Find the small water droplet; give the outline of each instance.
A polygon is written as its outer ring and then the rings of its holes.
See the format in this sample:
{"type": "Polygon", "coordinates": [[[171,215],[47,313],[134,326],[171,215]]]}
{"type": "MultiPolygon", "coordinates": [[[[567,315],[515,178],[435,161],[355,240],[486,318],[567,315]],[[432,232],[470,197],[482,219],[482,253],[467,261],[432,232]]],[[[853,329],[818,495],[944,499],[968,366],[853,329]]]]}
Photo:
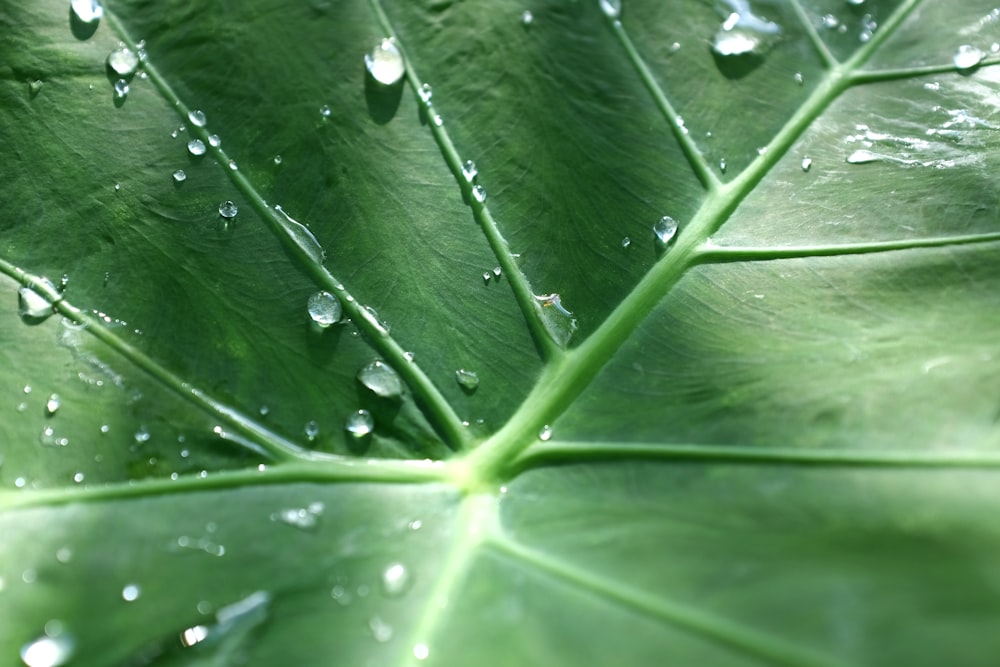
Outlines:
{"type": "Polygon", "coordinates": [[[846,159],[846,162],[850,164],[864,164],[874,162],[879,160],[879,156],[876,154],[864,149],[859,149],[850,154],[846,159]]]}
{"type": "Polygon", "coordinates": [[[275,165],[279,165],[282,164],[282,156],[280,155],[275,155],[273,161],[275,165]]]}
{"type": "Polygon", "coordinates": [[[467,160],[462,167],[462,176],[467,182],[472,183],[476,178],[478,174],[478,170],[475,162],[471,160],[467,160]]]}
{"type": "Polygon", "coordinates": [[[221,144],[221,140],[217,134],[213,134],[208,137],[209,145],[213,147],[219,147],[221,144]]]}
{"type": "Polygon", "coordinates": [[[26,644],[21,648],[20,655],[22,662],[28,667],[57,667],[67,664],[72,656],[74,648],[74,642],[70,636],[65,634],[60,634],[54,637],[44,636],[26,644]]]}
{"type": "Polygon", "coordinates": [[[813,163],[812,159],[808,157],[804,157],[801,162],[801,168],[803,172],[809,172],[813,163]]]}
{"type": "Polygon", "coordinates": [[[543,441],[547,441],[551,439],[553,431],[550,425],[544,425],[538,434],[538,438],[543,441]]]}
{"type": "Polygon", "coordinates": [[[394,85],[402,79],[404,72],[404,62],[400,51],[394,40],[387,38],[379,41],[370,53],[365,54],[364,60],[367,71],[375,81],[384,86],[394,85]]]}
{"type": "Polygon", "coordinates": [[[76,19],[84,24],[89,25],[97,23],[103,15],[103,9],[100,3],[96,0],[72,0],[71,5],[71,10],[76,19]]]}
{"type": "Polygon", "coordinates": [[[433,92],[432,88],[430,84],[425,82],[421,84],[418,93],[421,99],[424,104],[429,104],[431,101],[433,96],[433,92]]]}
{"type": "Polygon", "coordinates": [[[392,638],[393,630],[391,626],[377,616],[373,616],[369,621],[369,627],[372,633],[373,638],[378,642],[383,643],[388,641],[392,638]]]}
{"type": "Polygon", "coordinates": [[[486,201],[487,195],[485,188],[481,185],[478,184],[473,187],[472,192],[473,197],[477,202],[482,203],[486,201]]]}
{"type": "Polygon", "coordinates": [[[411,582],[411,577],[409,572],[402,563],[392,563],[382,572],[381,581],[381,592],[387,597],[395,598],[401,596],[409,589],[411,582]]]}
{"type": "Polygon", "coordinates": [[[138,444],[142,444],[149,441],[151,438],[151,433],[146,427],[141,425],[134,433],[134,441],[138,444]]]}
{"type": "Polygon", "coordinates": [[[599,3],[601,9],[604,14],[610,18],[615,19],[619,18],[621,13],[621,0],[600,0],[599,3]]]}
{"type": "Polygon", "coordinates": [[[73,555],[72,549],[68,547],[63,547],[58,549],[55,555],[56,559],[59,563],[66,564],[72,561],[73,555]]]}
{"type": "Polygon", "coordinates": [[[124,79],[119,79],[113,84],[114,95],[115,99],[122,100],[126,98],[130,91],[129,83],[124,79]]]}
{"type": "Polygon", "coordinates": [[[323,118],[329,118],[332,112],[330,107],[328,105],[324,105],[319,108],[320,114],[323,118]]]}
{"type": "Polygon", "coordinates": [[[800,86],[804,84],[804,78],[802,73],[800,72],[796,72],[793,76],[793,78],[796,84],[800,85],[800,86]]]}
{"type": "Polygon", "coordinates": [[[338,298],[334,295],[325,291],[320,291],[310,296],[307,303],[307,308],[310,319],[316,325],[321,328],[326,328],[340,321],[342,316],[342,307],[338,298]]]}
{"type": "Polygon", "coordinates": [[[180,183],[186,180],[187,177],[186,174],[183,170],[177,169],[172,175],[173,179],[176,183],[180,183]]]}
{"type": "Polygon", "coordinates": [[[85,474],[81,472],[78,472],[73,475],[73,481],[78,484],[83,482],[85,478],[85,474]]]}
{"type": "Polygon", "coordinates": [[[653,225],[653,230],[657,243],[661,246],[666,246],[674,237],[678,229],[678,223],[671,216],[664,216],[653,225]]]}
{"type": "Polygon", "coordinates": [[[347,419],[345,429],[355,438],[360,439],[368,435],[372,432],[374,425],[374,421],[369,411],[363,409],[351,414],[347,419]]]}
{"type": "Polygon", "coordinates": [[[127,602],[132,602],[138,599],[141,594],[141,590],[139,586],[135,584],[129,584],[124,586],[121,593],[122,599],[127,602]]]}
{"type": "Polygon", "coordinates": [[[621,241],[621,245],[623,248],[627,248],[631,245],[631,241],[630,237],[626,236],[621,241]]]}
{"type": "Polygon", "coordinates": [[[418,643],[413,648],[413,654],[415,659],[420,660],[425,660],[429,655],[429,648],[426,644],[418,643]]]}
{"type": "Polygon", "coordinates": [[[207,118],[204,112],[200,110],[193,110],[188,113],[188,118],[192,125],[199,127],[204,127],[207,122],[207,118]]]}
{"type": "MultiPolygon", "coordinates": [[[[20,287],[18,290],[18,312],[20,317],[25,323],[32,324],[37,324],[49,317],[53,312],[53,304],[40,294],[29,287],[20,287]]],[[[54,290],[56,289],[49,280],[43,279],[46,286],[54,290]]]]}
{"type": "Polygon", "coordinates": [[[719,162],[719,168],[721,173],[726,173],[727,167],[727,162],[725,158],[721,158],[719,162]]]}
{"type": "Polygon", "coordinates": [[[47,416],[53,416],[57,412],[61,405],[61,400],[57,393],[51,394],[46,403],[45,408],[47,416]]]}
{"type": "Polygon", "coordinates": [[[419,519],[414,519],[408,523],[408,528],[413,531],[416,531],[421,529],[423,525],[422,521],[419,519]]]}
{"type": "Polygon", "coordinates": [[[442,127],[444,122],[442,116],[439,114],[435,114],[433,118],[432,119],[432,123],[437,127],[442,127]]]}
{"type": "Polygon", "coordinates": [[[502,268],[499,266],[495,266],[492,271],[495,278],[499,279],[502,273],[502,268]]]}
{"type": "Polygon", "coordinates": [[[492,276],[490,272],[488,271],[484,271],[482,275],[484,282],[488,284],[489,283],[492,276]]]}
{"type": "Polygon", "coordinates": [[[43,81],[39,80],[33,80],[28,83],[29,89],[29,97],[33,98],[36,97],[41,90],[43,86],[43,81]]]}
{"type": "Polygon", "coordinates": [[[396,398],[402,395],[404,389],[402,381],[395,371],[389,366],[380,360],[375,360],[364,367],[357,373],[357,379],[366,387],[378,396],[386,398],[396,398]]]}
{"type": "Polygon", "coordinates": [[[523,26],[529,26],[533,23],[534,19],[532,12],[529,10],[524,10],[521,16],[521,21],[523,26]]]}
{"type": "Polygon", "coordinates": [[[315,420],[311,420],[305,423],[304,432],[306,436],[309,441],[313,441],[318,436],[320,429],[318,424],[315,420]]]}
{"type": "Polygon", "coordinates": [[[236,204],[230,200],[226,200],[219,204],[218,211],[220,216],[226,219],[232,219],[238,214],[238,208],[236,204]]]}
{"type": "Polygon", "coordinates": [[[270,517],[272,521],[280,522],[298,528],[308,530],[315,529],[318,525],[320,516],[326,507],[320,502],[310,503],[309,507],[283,509],[276,513],[272,513],[270,517]]]}
{"type": "Polygon", "coordinates": [[[470,393],[475,391],[478,387],[480,381],[477,373],[462,368],[455,371],[455,373],[457,382],[464,390],[470,393]]]}
{"type": "Polygon", "coordinates": [[[958,47],[955,52],[953,58],[953,63],[956,69],[960,71],[968,71],[974,69],[980,64],[984,57],[984,53],[978,48],[967,44],[963,44],[958,47]]]}
{"type": "Polygon", "coordinates": [[[206,151],[206,147],[204,143],[199,139],[194,139],[188,142],[187,147],[189,153],[194,156],[200,156],[204,155],[206,151]]]}
{"type": "Polygon", "coordinates": [[[107,58],[107,64],[118,76],[127,77],[133,75],[137,69],[140,63],[138,55],[126,47],[122,45],[111,51],[107,58]]]}

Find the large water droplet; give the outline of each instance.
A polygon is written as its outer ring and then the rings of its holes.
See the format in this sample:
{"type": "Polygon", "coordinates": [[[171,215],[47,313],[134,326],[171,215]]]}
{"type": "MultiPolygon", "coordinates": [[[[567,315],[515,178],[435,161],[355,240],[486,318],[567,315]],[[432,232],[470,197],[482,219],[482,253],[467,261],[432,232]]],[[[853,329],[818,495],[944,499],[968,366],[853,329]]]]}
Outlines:
{"type": "Polygon", "coordinates": [[[107,58],[107,64],[114,72],[120,76],[125,77],[133,75],[137,69],[140,63],[138,55],[125,46],[121,46],[111,51],[107,58]]]}
{"type": "Polygon", "coordinates": [[[280,205],[275,205],[274,210],[278,212],[281,216],[280,222],[282,226],[299,248],[303,250],[315,263],[322,264],[326,258],[326,252],[313,234],[306,226],[294,219],[284,211],[280,205]]]}
{"type": "Polygon", "coordinates": [[[653,230],[657,243],[661,246],[667,246],[677,233],[678,227],[678,223],[671,216],[664,216],[653,225],[653,230]]]}
{"type": "Polygon", "coordinates": [[[478,175],[478,170],[475,162],[471,160],[467,160],[462,167],[462,173],[463,177],[467,182],[472,183],[478,175]]]}
{"type": "Polygon", "coordinates": [[[712,40],[712,49],[716,56],[725,58],[757,56],[763,55],[773,44],[781,29],[779,25],[752,13],[748,0],[724,0],[731,10],[712,40]]]}
{"type": "Polygon", "coordinates": [[[58,667],[67,663],[73,655],[74,644],[72,637],[63,633],[53,637],[47,636],[41,637],[23,646],[20,652],[21,661],[28,667],[58,667]]]}
{"type": "Polygon", "coordinates": [[[310,296],[307,303],[308,311],[311,321],[321,328],[326,328],[340,321],[342,314],[342,307],[338,298],[334,295],[325,291],[320,291],[310,296]]]}
{"type": "Polygon", "coordinates": [[[555,293],[544,295],[535,295],[538,313],[546,330],[554,340],[563,347],[567,346],[578,327],[578,323],[572,312],[565,308],[562,304],[560,295],[555,293]]]}
{"type": "Polygon", "coordinates": [[[410,573],[402,563],[392,563],[382,572],[381,583],[381,590],[384,595],[388,597],[398,597],[404,594],[408,590],[411,583],[410,573]]]}
{"type": "Polygon", "coordinates": [[[206,151],[206,147],[204,143],[199,139],[193,139],[187,143],[187,148],[190,154],[194,156],[200,156],[204,155],[206,151]]]}
{"type": "Polygon", "coordinates": [[[980,64],[984,57],[984,53],[979,48],[967,44],[963,44],[957,48],[953,56],[953,65],[960,71],[967,71],[975,68],[980,64]]]}
{"type": "Polygon", "coordinates": [[[219,204],[218,211],[220,216],[226,219],[232,219],[238,214],[238,208],[236,204],[229,200],[227,200],[219,204]]]}
{"type": "Polygon", "coordinates": [[[374,425],[374,421],[369,411],[361,409],[350,415],[346,422],[345,428],[352,436],[359,439],[368,435],[372,432],[374,425]]]}
{"type": "Polygon", "coordinates": [[[391,86],[400,81],[404,73],[404,64],[401,52],[395,42],[390,37],[382,40],[364,57],[366,69],[375,81],[386,86],[391,86]]]}
{"type": "Polygon", "coordinates": [[[116,100],[124,100],[130,92],[129,82],[124,79],[119,79],[113,84],[114,96],[116,100]]]}
{"type": "Polygon", "coordinates": [[[599,0],[600,8],[604,14],[613,19],[619,18],[621,13],[621,0],[599,0]]]}
{"type": "Polygon", "coordinates": [[[380,360],[376,360],[362,368],[357,375],[359,381],[376,395],[386,398],[396,398],[402,395],[404,387],[401,379],[393,369],[380,360]]]}
{"type": "Polygon", "coordinates": [[[455,373],[457,382],[463,389],[471,393],[477,389],[480,381],[477,373],[462,368],[455,371],[455,373]]]}
{"type": "MultiPolygon", "coordinates": [[[[18,314],[25,323],[32,324],[36,324],[41,322],[48,318],[53,312],[53,304],[40,294],[29,287],[20,287],[18,290],[18,314]]],[[[46,287],[56,290],[54,285],[45,278],[46,287]]]]}
{"type": "Polygon", "coordinates": [[[121,593],[122,599],[127,602],[132,602],[138,599],[141,594],[141,588],[136,584],[129,584],[124,586],[121,593]]]}
{"type": "Polygon", "coordinates": [[[204,112],[200,110],[193,110],[188,113],[188,118],[192,125],[199,127],[204,127],[207,122],[207,118],[204,112]]]}
{"type": "Polygon", "coordinates": [[[100,3],[96,0],[72,0],[71,5],[71,10],[76,19],[86,25],[90,25],[98,22],[103,15],[103,9],[100,3]]]}

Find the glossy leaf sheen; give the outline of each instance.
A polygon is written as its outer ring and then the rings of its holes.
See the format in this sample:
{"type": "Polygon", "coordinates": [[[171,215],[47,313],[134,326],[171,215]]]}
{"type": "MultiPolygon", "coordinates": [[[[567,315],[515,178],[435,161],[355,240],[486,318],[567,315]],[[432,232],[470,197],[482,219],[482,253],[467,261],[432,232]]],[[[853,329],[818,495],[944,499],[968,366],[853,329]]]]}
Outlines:
{"type": "Polygon", "coordinates": [[[752,1],[753,13],[782,27],[758,54],[714,56],[709,43],[738,3],[625,1],[618,23],[593,2],[201,1],[108,0],[97,27],[70,20],[65,0],[41,0],[5,8],[0,63],[0,207],[0,287],[8,301],[0,326],[0,663],[16,664],[23,647],[47,634],[72,648],[71,664],[800,665],[987,665],[1000,653],[997,549],[1000,371],[996,101],[999,90],[993,6],[980,0],[752,1]],[[386,87],[366,78],[363,54],[391,36],[408,65],[405,80],[386,87]],[[125,98],[115,100],[106,57],[121,42],[144,58],[125,98]],[[311,323],[306,302],[320,290],[337,296],[344,320],[323,329],[311,323]],[[404,391],[373,393],[357,377],[377,359],[400,376],[404,391]],[[21,322],[16,295],[28,286],[54,307],[21,322]],[[988,54],[976,70],[954,72],[954,49],[967,42],[988,54]],[[344,426],[361,409],[371,414],[373,432],[355,438],[344,426]],[[679,223],[670,244],[656,243],[652,225],[666,215],[679,223]],[[459,368],[477,374],[475,392],[455,380],[459,368]],[[858,149],[876,158],[861,165],[846,161],[858,149]],[[228,220],[217,213],[230,200],[240,213],[228,220]],[[209,148],[199,157],[186,149],[197,138],[209,148]],[[204,111],[204,128],[187,122],[192,110],[204,111]]]}

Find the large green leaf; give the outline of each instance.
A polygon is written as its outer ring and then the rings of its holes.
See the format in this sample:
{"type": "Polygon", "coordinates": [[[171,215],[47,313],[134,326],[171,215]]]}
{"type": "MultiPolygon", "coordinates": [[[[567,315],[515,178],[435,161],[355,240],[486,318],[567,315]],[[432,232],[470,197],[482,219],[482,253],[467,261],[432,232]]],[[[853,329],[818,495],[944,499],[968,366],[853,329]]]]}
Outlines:
{"type": "Polygon", "coordinates": [[[63,0],[9,1],[0,6],[0,147],[0,280],[9,303],[0,325],[0,663],[31,665],[575,665],[994,665],[1000,649],[997,398],[1000,394],[997,186],[998,12],[984,0],[678,0],[628,3],[617,20],[613,1],[108,1],[97,26],[76,19],[63,0]],[[362,56],[390,35],[406,59],[405,79],[385,87],[367,75],[362,56]],[[116,97],[107,57],[121,42],[144,58],[126,97],[116,97]],[[311,323],[306,302],[321,289],[337,295],[348,320],[322,330],[311,323]],[[720,55],[712,40],[741,34],[751,53],[720,55]],[[959,70],[952,58],[963,44],[982,50],[983,62],[959,70]],[[664,246],[652,232],[662,215],[679,221],[678,235],[664,246]],[[344,427],[364,409],[374,421],[373,433],[357,438],[344,427]],[[15,295],[42,307],[18,317],[15,295]],[[459,368],[477,374],[479,387],[457,381],[459,368]],[[210,146],[200,158],[186,149],[195,138],[210,146]],[[239,208],[230,221],[218,209],[229,200],[239,208]],[[479,168],[471,183],[462,172],[468,158],[479,168]]]}

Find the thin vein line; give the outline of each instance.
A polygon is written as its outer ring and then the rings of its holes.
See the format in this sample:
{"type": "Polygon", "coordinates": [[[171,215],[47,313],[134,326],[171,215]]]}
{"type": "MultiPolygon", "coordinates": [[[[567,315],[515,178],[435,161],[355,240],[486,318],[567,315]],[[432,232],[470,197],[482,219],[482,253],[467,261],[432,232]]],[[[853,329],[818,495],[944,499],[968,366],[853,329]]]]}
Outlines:
{"type": "Polygon", "coordinates": [[[379,0],[370,0],[370,4],[382,28],[399,46],[404,58],[406,80],[424,111],[433,137],[472,211],[488,243],[503,271],[507,276],[515,298],[543,359],[550,359],[558,355],[563,349],[549,333],[544,324],[542,312],[527,277],[520,269],[507,241],[503,236],[485,201],[479,201],[473,194],[474,183],[463,176],[463,160],[451,139],[443,122],[439,126],[435,120],[438,116],[431,98],[425,101],[421,95],[422,80],[417,76],[415,69],[379,0]]]}
{"type": "Polygon", "coordinates": [[[538,550],[527,547],[508,539],[493,539],[488,544],[497,551],[531,565],[552,577],[588,591],[595,595],[645,615],[655,618],[739,652],[764,660],[767,664],[791,667],[824,667],[843,666],[841,662],[805,649],[776,637],[722,617],[700,611],[686,604],[671,601],[646,591],[607,579],[592,572],[569,565],[565,560],[556,560],[538,550]]]}
{"type": "Polygon", "coordinates": [[[830,68],[837,67],[839,63],[830,50],[828,46],[817,31],[816,27],[802,6],[800,0],[792,0],[791,4],[810,40],[814,48],[820,56],[826,66],[830,68]]]}
{"type": "MultiPolygon", "coordinates": [[[[344,312],[366,336],[367,341],[404,380],[414,394],[432,424],[446,443],[455,450],[462,450],[470,444],[470,438],[460,419],[443,395],[417,364],[411,361],[405,349],[389,335],[387,330],[316,258],[291,231],[290,224],[284,215],[270,207],[246,176],[241,172],[230,168],[230,158],[220,146],[212,146],[208,140],[209,130],[207,125],[203,127],[192,126],[191,131],[202,139],[213,158],[222,166],[235,186],[240,190],[283,245],[298,261],[300,267],[322,287],[339,296],[344,312]]],[[[173,106],[185,122],[190,111],[151,62],[144,60],[142,65],[150,80],[167,102],[173,106]]],[[[108,21],[121,40],[135,50],[136,45],[115,15],[105,10],[108,21]]]]}
{"type": "MultiPolygon", "coordinates": [[[[850,76],[851,84],[866,84],[921,77],[939,74],[949,74],[962,73],[954,65],[955,64],[941,64],[893,69],[882,69],[859,71],[850,76]]],[[[967,73],[970,74],[984,68],[1000,64],[1000,57],[996,57],[985,60],[967,73]]]]}

